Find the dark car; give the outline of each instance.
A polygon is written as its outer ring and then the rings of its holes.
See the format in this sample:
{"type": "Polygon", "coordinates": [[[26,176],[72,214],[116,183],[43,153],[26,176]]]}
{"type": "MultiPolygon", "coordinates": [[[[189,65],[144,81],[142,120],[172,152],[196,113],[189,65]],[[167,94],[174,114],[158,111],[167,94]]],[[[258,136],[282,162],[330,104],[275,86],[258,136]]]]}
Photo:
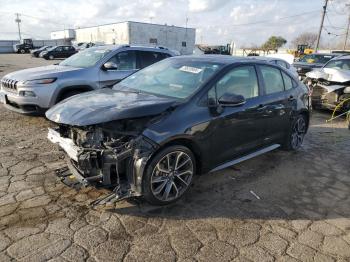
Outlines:
{"type": "Polygon", "coordinates": [[[49,59],[51,60],[57,58],[67,58],[77,53],[77,50],[72,46],[54,46],[56,47],[52,47],[52,48],[42,52],[40,56],[48,60],[49,59]]]}
{"type": "Polygon", "coordinates": [[[37,49],[35,49],[30,52],[32,56],[37,57],[39,57],[40,53],[49,49],[53,47],[51,46],[45,46],[41,47],[37,49]]]}
{"type": "Polygon", "coordinates": [[[69,169],[59,171],[59,176],[66,182],[73,177],[75,182],[86,185],[95,183],[115,187],[111,198],[115,201],[128,197],[142,196],[152,204],[168,204],[180,198],[190,186],[194,175],[220,170],[229,166],[275,149],[281,146],[290,150],[296,150],[300,148],[309,123],[308,96],[308,89],[285,69],[265,61],[249,58],[235,58],[227,56],[204,55],[199,57],[187,56],[169,58],[148,67],[130,76],[110,89],[104,89],[71,97],[50,109],[46,114],[47,118],[57,124],[58,128],[49,130],[48,139],[60,145],[66,152],[69,157],[68,164],[69,169]]]}
{"type": "Polygon", "coordinates": [[[330,60],[343,54],[331,53],[329,54],[312,54],[306,55],[303,57],[298,61],[293,63],[293,66],[296,68],[301,80],[305,79],[305,74],[311,71],[316,68],[321,68],[330,60]]]}

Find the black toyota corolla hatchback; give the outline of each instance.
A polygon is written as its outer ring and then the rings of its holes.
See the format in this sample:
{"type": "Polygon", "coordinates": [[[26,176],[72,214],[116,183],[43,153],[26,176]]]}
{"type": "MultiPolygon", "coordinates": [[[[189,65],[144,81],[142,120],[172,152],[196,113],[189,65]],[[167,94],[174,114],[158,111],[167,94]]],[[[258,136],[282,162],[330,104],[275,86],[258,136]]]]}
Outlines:
{"type": "Polygon", "coordinates": [[[63,180],[74,179],[75,183],[101,185],[115,188],[111,197],[115,201],[129,197],[142,196],[152,204],[167,204],[177,200],[188,190],[195,175],[216,171],[237,163],[280,147],[290,150],[297,150],[301,145],[309,123],[308,89],[285,69],[257,59],[207,55],[198,57],[188,56],[169,58],[144,69],[123,80],[111,89],[104,89],[86,93],[69,98],[49,110],[46,114],[47,118],[56,123],[58,128],[49,130],[48,138],[65,150],[68,156],[67,168],[58,174],[63,180]]]}

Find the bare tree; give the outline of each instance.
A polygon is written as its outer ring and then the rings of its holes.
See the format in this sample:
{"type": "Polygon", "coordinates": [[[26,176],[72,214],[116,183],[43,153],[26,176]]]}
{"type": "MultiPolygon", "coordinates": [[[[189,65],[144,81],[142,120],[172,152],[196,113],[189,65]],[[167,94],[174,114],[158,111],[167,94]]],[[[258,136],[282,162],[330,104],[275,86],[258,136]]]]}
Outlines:
{"type": "Polygon", "coordinates": [[[307,44],[309,46],[313,47],[315,44],[317,39],[317,35],[316,33],[308,32],[304,32],[297,36],[292,42],[292,44],[296,47],[301,44],[307,44]]]}

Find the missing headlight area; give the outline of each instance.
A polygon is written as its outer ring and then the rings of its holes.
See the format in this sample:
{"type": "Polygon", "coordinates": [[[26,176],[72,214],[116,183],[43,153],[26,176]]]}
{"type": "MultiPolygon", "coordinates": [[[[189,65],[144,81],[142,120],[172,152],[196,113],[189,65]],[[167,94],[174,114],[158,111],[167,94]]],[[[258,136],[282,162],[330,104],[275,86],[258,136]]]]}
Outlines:
{"type": "Polygon", "coordinates": [[[68,168],[58,170],[57,174],[64,183],[79,187],[93,184],[110,188],[114,188],[113,193],[114,202],[128,197],[141,195],[141,187],[143,170],[147,161],[151,155],[156,149],[156,145],[140,134],[150,120],[150,118],[139,118],[141,119],[121,120],[92,126],[82,127],[75,127],[67,125],[60,125],[54,130],[49,130],[48,139],[57,144],[68,154],[67,164],[68,168]]]}
{"type": "Polygon", "coordinates": [[[311,91],[311,95],[312,103],[313,107],[317,109],[328,109],[333,110],[337,108],[341,111],[346,111],[350,110],[350,102],[347,101],[350,97],[350,76],[348,72],[337,68],[324,68],[312,71],[306,74],[306,78],[304,79],[304,83],[308,86],[311,91]]]}
{"type": "Polygon", "coordinates": [[[322,79],[318,79],[308,78],[303,81],[308,87],[311,91],[311,95],[312,103],[313,107],[317,109],[327,109],[334,110],[341,103],[341,107],[337,108],[341,111],[346,111],[350,110],[350,102],[345,101],[350,98],[350,81],[341,83],[342,82],[329,81],[322,79]]]}
{"type": "Polygon", "coordinates": [[[327,109],[334,110],[339,104],[343,105],[338,109],[341,111],[346,111],[350,109],[350,102],[344,101],[350,98],[350,89],[346,83],[340,83],[328,81],[319,80],[317,81],[309,81],[309,87],[312,91],[312,97],[311,95],[313,107],[317,109],[327,109]]]}

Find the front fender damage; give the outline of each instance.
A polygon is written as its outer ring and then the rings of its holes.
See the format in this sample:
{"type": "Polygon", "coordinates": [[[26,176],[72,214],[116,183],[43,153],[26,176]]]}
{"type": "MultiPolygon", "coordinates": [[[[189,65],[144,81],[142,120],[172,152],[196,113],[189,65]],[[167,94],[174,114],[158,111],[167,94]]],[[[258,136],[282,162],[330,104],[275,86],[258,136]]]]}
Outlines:
{"type": "MultiPolygon", "coordinates": [[[[67,157],[67,168],[58,170],[56,174],[66,184],[78,188],[83,186],[96,185],[113,189],[111,193],[105,197],[97,200],[92,203],[94,205],[114,202],[131,197],[137,197],[142,195],[142,182],[143,176],[147,162],[157,149],[158,145],[144,136],[133,127],[131,131],[128,128],[120,127],[121,123],[110,123],[107,125],[102,125],[91,127],[79,128],[61,125],[56,131],[49,132],[48,138],[53,142],[59,144],[63,150],[67,152],[67,147],[60,144],[61,140],[65,142],[71,140],[75,147],[79,148],[75,158],[71,156],[67,157]],[[51,137],[55,132],[61,137],[51,137]]],[[[130,128],[131,122],[123,123],[130,128]]],[[[140,124],[139,119],[136,123],[140,124]]]]}

